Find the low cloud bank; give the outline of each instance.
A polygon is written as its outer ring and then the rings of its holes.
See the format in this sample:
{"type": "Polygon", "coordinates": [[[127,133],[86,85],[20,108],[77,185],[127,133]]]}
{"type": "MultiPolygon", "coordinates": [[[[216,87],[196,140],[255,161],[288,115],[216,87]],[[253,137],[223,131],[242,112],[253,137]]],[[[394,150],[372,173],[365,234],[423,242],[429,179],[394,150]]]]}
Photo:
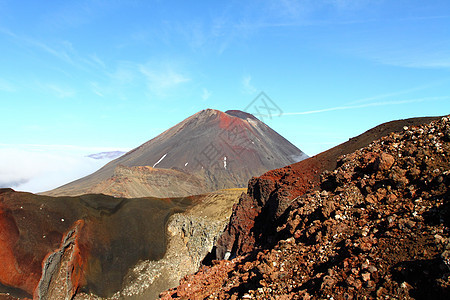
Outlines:
{"type": "Polygon", "coordinates": [[[0,147],[0,187],[9,187],[19,191],[24,191],[36,193],[47,191],[55,188],[90,174],[94,172],[114,158],[110,156],[100,159],[94,159],[87,156],[102,151],[118,150],[116,149],[94,148],[80,148],[68,146],[25,145],[15,146],[6,145],[0,147]]]}

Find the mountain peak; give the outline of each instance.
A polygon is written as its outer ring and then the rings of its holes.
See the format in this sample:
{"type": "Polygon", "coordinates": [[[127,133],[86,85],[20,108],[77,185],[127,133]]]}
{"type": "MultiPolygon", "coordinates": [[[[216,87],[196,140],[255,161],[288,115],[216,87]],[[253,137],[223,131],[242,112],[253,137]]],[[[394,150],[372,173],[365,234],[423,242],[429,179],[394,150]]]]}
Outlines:
{"type": "Polygon", "coordinates": [[[221,111],[216,109],[207,108],[202,110],[192,116],[208,116],[221,115],[225,114],[230,116],[237,117],[244,120],[249,119],[257,120],[257,118],[253,115],[249,113],[239,110],[228,110],[224,112],[221,111]]]}
{"type": "Polygon", "coordinates": [[[215,109],[208,108],[204,109],[197,113],[198,114],[206,114],[211,115],[213,114],[222,113],[221,111],[216,109],[215,109]]]}
{"type": "Polygon", "coordinates": [[[54,195],[75,195],[85,193],[103,193],[117,196],[132,197],[155,196],[163,197],[191,195],[224,188],[245,187],[252,176],[260,175],[266,171],[294,163],[307,157],[303,152],[249,113],[237,110],[229,110],[225,112],[209,108],[198,112],[172,127],[156,137],[108,164],[93,174],[71,183],[47,194],[54,195]],[[117,165],[122,165],[127,168],[125,174],[115,172],[117,165]],[[149,166],[154,169],[138,169],[133,167],[149,166]],[[183,185],[181,181],[186,182],[187,175],[191,179],[188,184],[183,185]],[[172,171],[170,172],[157,172],[163,169],[172,171]],[[145,188],[141,185],[144,181],[145,188]]]}
{"type": "Polygon", "coordinates": [[[246,120],[244,119],[249,119],[258,120],[255,116],[249,113],[243,111],[237,110],[227,110],[225,113],[229,115],[237,117],[246,120]]]}

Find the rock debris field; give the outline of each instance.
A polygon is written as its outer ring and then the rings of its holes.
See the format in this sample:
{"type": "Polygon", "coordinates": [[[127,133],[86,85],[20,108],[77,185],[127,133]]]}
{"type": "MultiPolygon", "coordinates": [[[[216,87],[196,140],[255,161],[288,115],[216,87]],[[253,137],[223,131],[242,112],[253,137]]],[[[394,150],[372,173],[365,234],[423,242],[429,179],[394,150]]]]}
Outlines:
{"type": "Polygon", "coordinates": [[[210,266],[203,266],[196,274],[185,277],[178,287],[161,294],[162,299],[379,299],[385,298],[416,299],[450,299],[450,211],[449,207],[450,161],[450,117],[444,117],[427,125],[419,126],[405,126],[401,132],[392,133],[350,154],[339,157],[336,170],[321,173],[320,188],[311,190],[295,198],[280,217],[273,222],[274,229],[261,239],[266,241],[248,253],[226,260],[213,260],[210,266]]]}

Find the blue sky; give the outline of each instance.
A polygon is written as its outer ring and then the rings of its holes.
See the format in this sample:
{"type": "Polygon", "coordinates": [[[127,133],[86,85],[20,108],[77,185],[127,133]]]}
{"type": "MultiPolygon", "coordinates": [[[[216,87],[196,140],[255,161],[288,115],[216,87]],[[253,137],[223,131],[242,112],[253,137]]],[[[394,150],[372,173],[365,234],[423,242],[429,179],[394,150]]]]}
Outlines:
{"type": "Polygon", "coordinates": [[[18,158],[11,156],[15,149],[33,153],[51,150],[63,155],[68,150],[85,155],[100,150],[127,150],[139,145],[203,108],[228,109],[245,109],[262,90],[284,114],[264,118],[265,122],[309,155],[317,154],[383,122],[410,117],[450,114],[450,1],[381,0],[225,1],[16,1],[0,0],[0,93],[2,138],[0,142],[0,181],[7,176],[18,158]]]}

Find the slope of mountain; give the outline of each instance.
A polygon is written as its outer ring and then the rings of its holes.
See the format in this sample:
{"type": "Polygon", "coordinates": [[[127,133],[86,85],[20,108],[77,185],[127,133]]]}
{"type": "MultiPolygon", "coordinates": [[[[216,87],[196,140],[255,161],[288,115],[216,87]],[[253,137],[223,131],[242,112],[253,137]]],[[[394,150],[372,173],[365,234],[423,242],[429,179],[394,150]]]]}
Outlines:
{"type": "Polygon", "coordinates": [[[216,299],[390,299],[450,299],[450,117],[443,117],[428,124],[418,126],[424,119],[404,120],[385,124],[319,156],[281,169],[271,171],[250,182],[248,194],[242,196],[238,205],[233,208],[233,215],[219,246],[218,256],[232,259],[214,262],[210,267],[203,266],[197,273],[182,280],[180,286],[163,294],[163,299],[204,299],[211,295],[216,299]],[[375,141],[369,139],[393,125],[403,125],[399,131],[390,133],[375,141]],[[334,160],[334,155],[352,148],[356,144],[358,149],[334,160]],[[331,166],[335,166],[322,174],[317,171],[331,166]],[[301,170],[302,165],[310,168],[301,170]]]}
{"type": "Polygon", "coordinates": [[[188,118],[151,140],[109,163],[95,173],[43,194],[55,196],[66,195],[78,195],[92,192],[124,197],[156,196],[161,197],[183,196],[226,188],[245,187],[252,176],[260,175],[268,170],[281,167],[304,159],[308,156],[266,125],[250,114],[235,110],[224,112],[207,108],[188,118]],[[165,188],[158,188],[162,183],[165,188]],[[147,168],[134,168],[143,166],[147,168]]]}

